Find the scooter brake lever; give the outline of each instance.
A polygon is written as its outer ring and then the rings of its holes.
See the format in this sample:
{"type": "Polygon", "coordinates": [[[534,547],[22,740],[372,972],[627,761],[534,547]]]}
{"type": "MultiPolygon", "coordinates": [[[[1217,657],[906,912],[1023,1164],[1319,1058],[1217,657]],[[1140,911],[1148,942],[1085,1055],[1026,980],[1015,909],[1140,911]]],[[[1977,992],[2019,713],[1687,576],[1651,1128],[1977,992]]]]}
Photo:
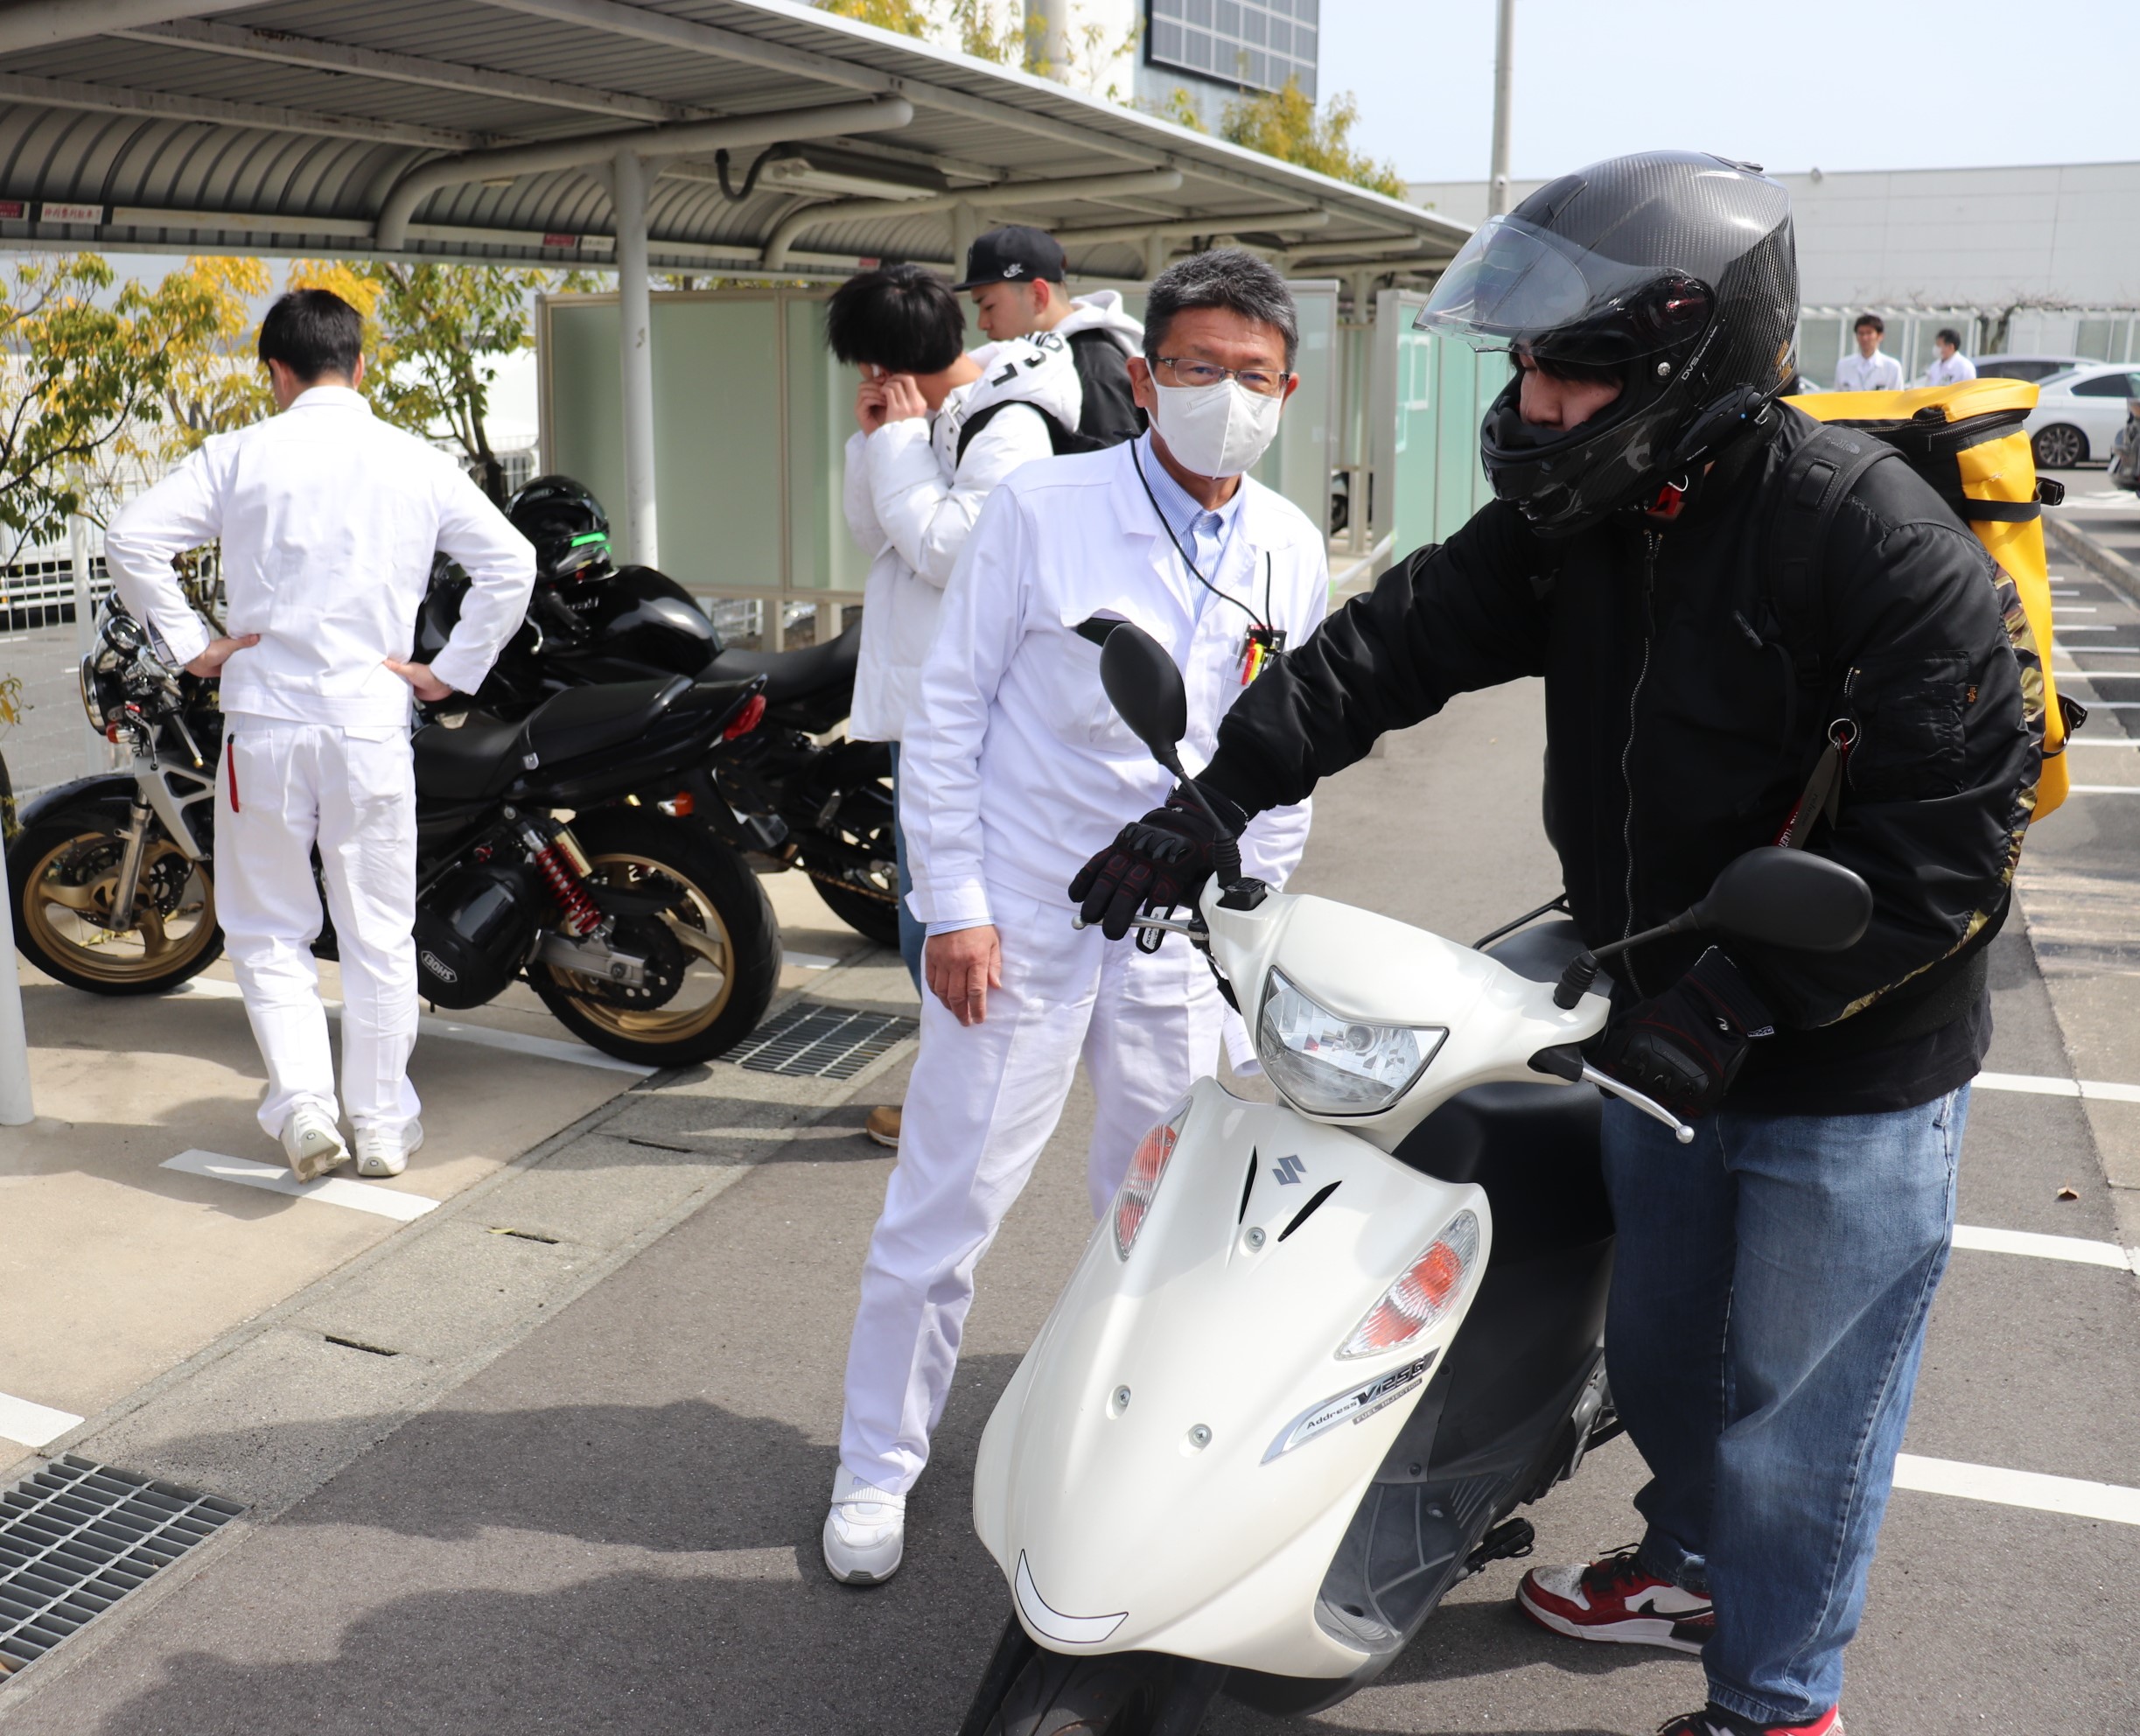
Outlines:
{"type": "Polygon", "coordinates": [[[1683,1145],[1693,1142],[1694,1129],[1682,1122],[1659,1102],[1585,1063],[1582,1071],[1582,1080],[1619,1098],[1673,1130],[1676,1142],[1683,1145]]]}

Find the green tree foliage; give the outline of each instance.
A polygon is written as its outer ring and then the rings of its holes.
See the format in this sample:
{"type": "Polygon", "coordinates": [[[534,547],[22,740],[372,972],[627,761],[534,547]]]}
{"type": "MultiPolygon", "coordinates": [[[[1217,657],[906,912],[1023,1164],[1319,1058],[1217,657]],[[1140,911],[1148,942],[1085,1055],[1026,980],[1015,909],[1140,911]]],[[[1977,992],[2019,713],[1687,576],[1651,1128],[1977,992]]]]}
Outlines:
{"type": "Polygon", "coordinates": [[[115,275],[102,257],[87,253],[65,256],[17,256],[0,271],[0,345],[5,351],[4,372],[0,374],[0,520],[15,548],[58,536],[68,516],[88,505],[86,476],[115,445],[162,423],[163,396],[185,348],[200,341],[217,317],[213,300],[191,282],[169,282],[151,290],[131,280],[115,289],[115,275]]]}
{"type": "Polygon", "coordinates": [[[1377,163],[1352,147],[1349,136],[1359,118],[1358,101],[1350,92],[1336,95],[1319,111],[1290,79],[1281,91],[1249,95],[1227,104],[1219,132],[1227,141],[1399,200],[1405,197],[1405,186],[1393,163],[1377,163]]]}
{"type": "Polygon", "coordinates": [[[913,0],[817,0],[818,8],[833,15],[871,24],[879,28],[916,38],[925,37],[930,23],[926,10],[913,0]]]}

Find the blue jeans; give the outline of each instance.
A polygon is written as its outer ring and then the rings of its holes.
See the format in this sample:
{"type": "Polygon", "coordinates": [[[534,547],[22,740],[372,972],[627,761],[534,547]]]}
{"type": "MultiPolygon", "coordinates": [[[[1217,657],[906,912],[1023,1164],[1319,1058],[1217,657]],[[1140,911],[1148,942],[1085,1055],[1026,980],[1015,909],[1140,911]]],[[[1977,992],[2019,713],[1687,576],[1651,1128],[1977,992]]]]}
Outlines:
{"type": "Polygon", "coordinates": [[[1635,1501],[1647,1524],[1640,1558],[1649,1572],[1714,1600],[1717,1630],[1703,1654],[1712,1701],[1760,1723],[1808,1722],[1840,1701],[1843,1649],[1855,1633],[1921,1355],[1927,1311],[1948,1255],[1968,1088],[1906,1111],[1821,1117],[1720,1111],[1697,1123],[1695,1143],[1682,1148],[1662,1126],[1614,1099],[1605,1105],[1604,1167],[1619,1231],[1605,1342],[1613,1398],[1653,1475],[1635,1501]]]}
{"type": "Polygon", "coordinates": [[[892,760],[895,819],[894,836],[899,901],[898,914],[899,952],[918,991],[922,990],[922,957],[927,927],[911,914],[906,900],[913,888],[909,852],[899,812],[900,744],[888,743],[892,760]]]}

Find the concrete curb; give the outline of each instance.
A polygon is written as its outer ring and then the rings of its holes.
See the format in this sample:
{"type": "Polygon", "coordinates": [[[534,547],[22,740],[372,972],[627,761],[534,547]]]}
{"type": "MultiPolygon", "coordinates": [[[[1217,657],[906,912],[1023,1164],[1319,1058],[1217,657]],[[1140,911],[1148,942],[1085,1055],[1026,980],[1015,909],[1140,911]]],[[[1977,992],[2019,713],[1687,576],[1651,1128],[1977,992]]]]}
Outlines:
{"type": "Polygon", "coordinates": [[[2046,512],[2042,520],[2047,540],[2061,551],[2087,566],[2122,592],[2128,600],[2140,606],[2140,567],[2097,541],[2069,519],[2055,518],[2046,512]]]}

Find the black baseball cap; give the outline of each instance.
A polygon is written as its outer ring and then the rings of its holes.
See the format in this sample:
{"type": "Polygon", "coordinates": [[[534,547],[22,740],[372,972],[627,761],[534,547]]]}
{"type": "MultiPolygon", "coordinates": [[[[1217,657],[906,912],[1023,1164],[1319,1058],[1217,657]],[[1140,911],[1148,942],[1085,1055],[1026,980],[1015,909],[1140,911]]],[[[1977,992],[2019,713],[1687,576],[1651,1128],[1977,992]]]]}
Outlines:
{"type": "Polygon", "coordinates": [[[1032,227],[1013,225],[998,228],[978,236],[969,251],[966,280],[951,286],[962,292],[999,282],[1065,281],[1066,256],[1060,245],[1046,232],[1032,227]]]}

